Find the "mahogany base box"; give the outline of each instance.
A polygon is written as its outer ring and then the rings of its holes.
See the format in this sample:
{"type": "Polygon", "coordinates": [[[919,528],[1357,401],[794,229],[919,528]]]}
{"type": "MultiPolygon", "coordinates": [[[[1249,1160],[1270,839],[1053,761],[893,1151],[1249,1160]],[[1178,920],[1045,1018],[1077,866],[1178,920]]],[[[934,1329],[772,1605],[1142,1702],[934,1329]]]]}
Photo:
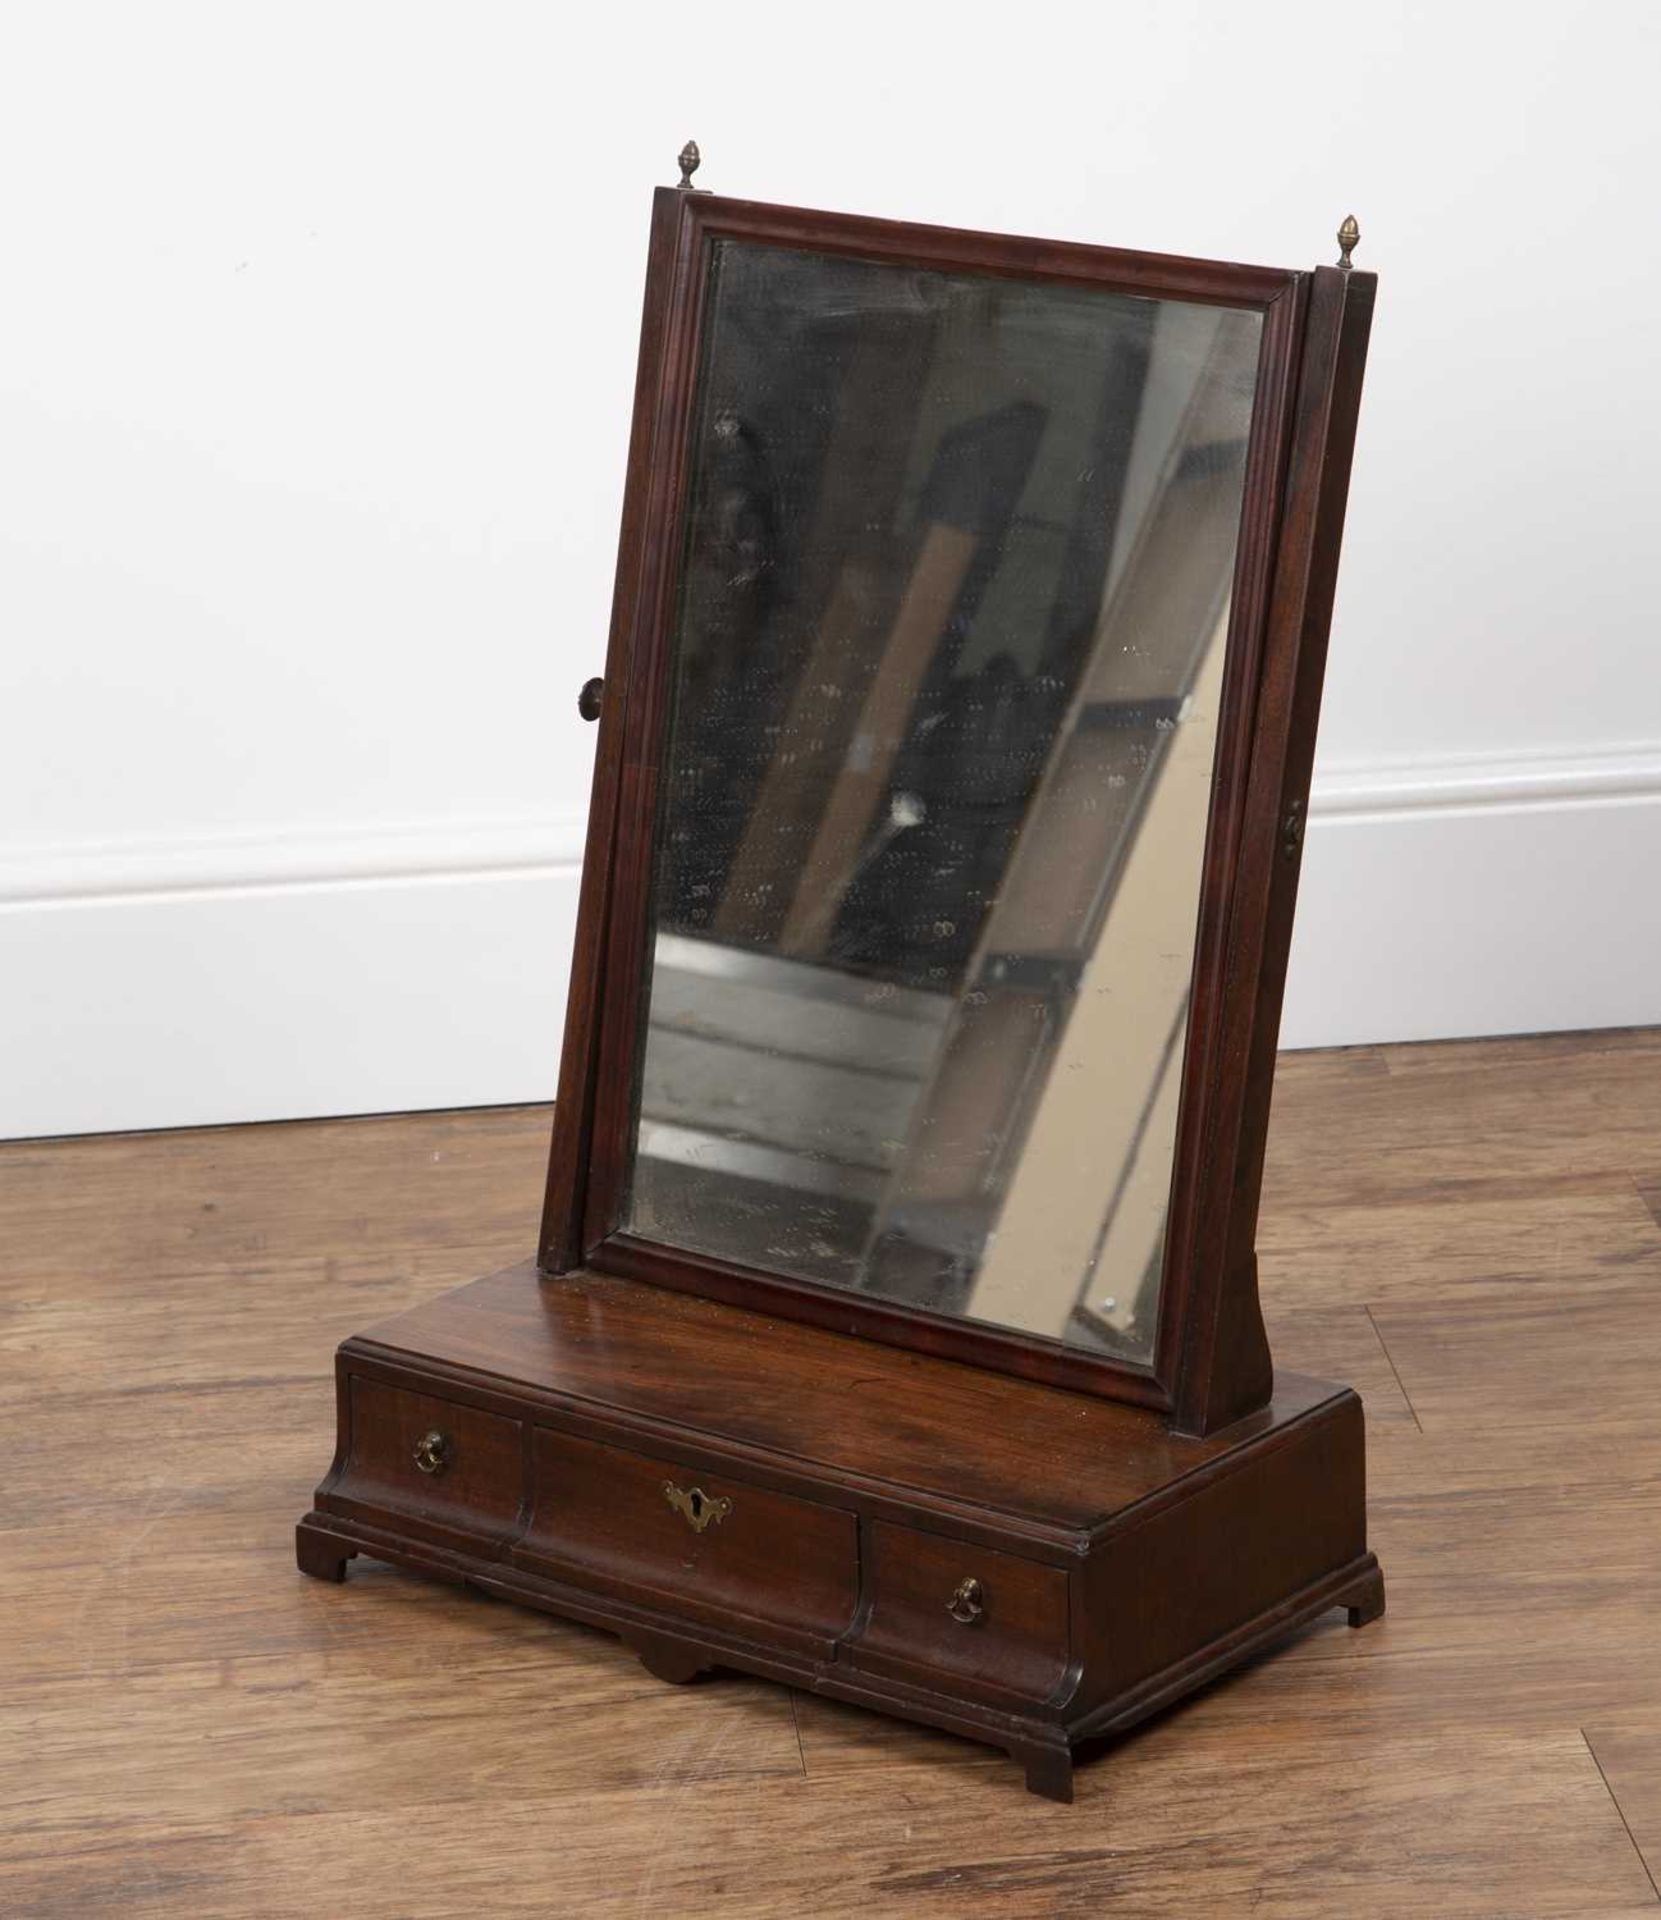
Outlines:
{"type": "Polygon", "coordinates": [[[1173,1434],[1160,1414],[586,1270],[545,1279],[528,1263],[462,1288],[347,1341],[338,1352],[338,1454],[296,1536],[301,1569],[335,1581],[362,1554],[613,1631],[667,1682],[726,1667],[950,1730],[1009,1751],[1035,1792],[1070,1800],[1075,1749],[1126,1728],[1338,1606],[1356,1626],[1383,1612],[1383,1579],[1366,1545],[1362,1405],[1351,1389],[1282,1374],[1269,1408],[1198,1440],[1173,1434]]]}

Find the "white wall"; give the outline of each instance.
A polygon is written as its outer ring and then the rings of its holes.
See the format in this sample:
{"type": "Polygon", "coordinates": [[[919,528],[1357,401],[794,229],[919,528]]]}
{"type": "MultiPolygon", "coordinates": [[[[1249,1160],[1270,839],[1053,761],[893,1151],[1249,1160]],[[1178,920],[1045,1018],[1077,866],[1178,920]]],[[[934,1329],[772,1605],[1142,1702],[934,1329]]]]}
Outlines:
{"type": "Polygon", "coordinates": [[[546,1097],[552,1089],[591,742],[572,697],[603,655],[650,190],[691,133],[720,192],[1290,265],[1330,258],[1339,217],[1354,209],[1382,286],[1354,489],[1286,1034],[1295,1044],[1661,1019],[1661,696],[1655,580],[1661,268],[1654,243],[1661,10],[1646,0],[1574,5],[1202,0],[1026,6],[631,5],[590,12],[523,4],[54,4],[0,15],[0,822],[0,1133],[84,1130],[546,1097]]]}

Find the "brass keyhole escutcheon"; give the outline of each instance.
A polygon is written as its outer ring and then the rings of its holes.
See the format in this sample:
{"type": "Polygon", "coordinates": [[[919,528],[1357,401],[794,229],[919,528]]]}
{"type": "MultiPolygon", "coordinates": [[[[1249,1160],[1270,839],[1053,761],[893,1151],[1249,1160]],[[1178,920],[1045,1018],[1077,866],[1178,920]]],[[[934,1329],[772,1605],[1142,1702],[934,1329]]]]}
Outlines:
{"type": "Polygon", "coordinates": [[[953,1619],[963,1624],[973,1624],[983,1616],[985,1610],[983,1589],[978,1579],[971,1577],[960,1582],[947,1603],[947,1610],[953,1619]]]}
{"type": "Polygon", "coordinates": [[[663,1489],[668,1504],[683,1516],[696,1533],[700,1534],[713,1524],[725,1518],[732,1510],[732,1500],[723,1496],[710,1496],[698,1487],[683,1489],[666,1480],[663,1489]]]}
{"type": "Polygon", "coordinates": [[[415,1464],[422,1473],[435,1476],[443,1473],[450,1463],[450,1444],[445,1435],[434,1429],[420,1437],[415,1446],[413,1456],[415,1464]]]}

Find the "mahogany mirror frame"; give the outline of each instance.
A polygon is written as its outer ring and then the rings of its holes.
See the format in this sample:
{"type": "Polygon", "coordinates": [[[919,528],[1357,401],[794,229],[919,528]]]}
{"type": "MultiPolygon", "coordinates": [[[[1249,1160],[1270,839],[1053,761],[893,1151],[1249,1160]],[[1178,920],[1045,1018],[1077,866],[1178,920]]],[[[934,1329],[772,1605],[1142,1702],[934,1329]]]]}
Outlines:
{"type": "Polygon", "coordinates": [[[684,187],[658,189],[653,208],[631,440],[539,1264],[548,1276],[583,1266],[1161,1411],[1177,1431],[1201,1435],[1268,1404],[1273,1372],[1258,1301],[1255,1236],[1279,1024],[1330,619],[1376,276],[1344,266],[1281,270],[903,223],[723,198],[684,187]],[[665,747],[690,433],[696,404],[706,274],[713,241],[728,240],[1247,309],[1263,315],[1204,860],[1165,1257],[1152,1364],[1144,1365],[718,1260],[645,1240],[622,1230],[643,1019],[658,780],[665,747]]]}

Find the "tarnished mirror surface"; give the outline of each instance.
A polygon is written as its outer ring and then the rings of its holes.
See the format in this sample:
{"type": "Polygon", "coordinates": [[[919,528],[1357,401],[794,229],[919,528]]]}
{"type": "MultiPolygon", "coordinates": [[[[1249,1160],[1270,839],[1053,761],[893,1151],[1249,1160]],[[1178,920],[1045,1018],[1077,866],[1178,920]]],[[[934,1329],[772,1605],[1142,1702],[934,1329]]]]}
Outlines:
{"type": "Polygon", "coordinates": [[[1152,1358],[1232,576],[1262,319],[1251,311],[718,240],[708,282],[656,839],[648,997],[625,1228],[661,1244],[1144,1362],[1152,1358]]]}

